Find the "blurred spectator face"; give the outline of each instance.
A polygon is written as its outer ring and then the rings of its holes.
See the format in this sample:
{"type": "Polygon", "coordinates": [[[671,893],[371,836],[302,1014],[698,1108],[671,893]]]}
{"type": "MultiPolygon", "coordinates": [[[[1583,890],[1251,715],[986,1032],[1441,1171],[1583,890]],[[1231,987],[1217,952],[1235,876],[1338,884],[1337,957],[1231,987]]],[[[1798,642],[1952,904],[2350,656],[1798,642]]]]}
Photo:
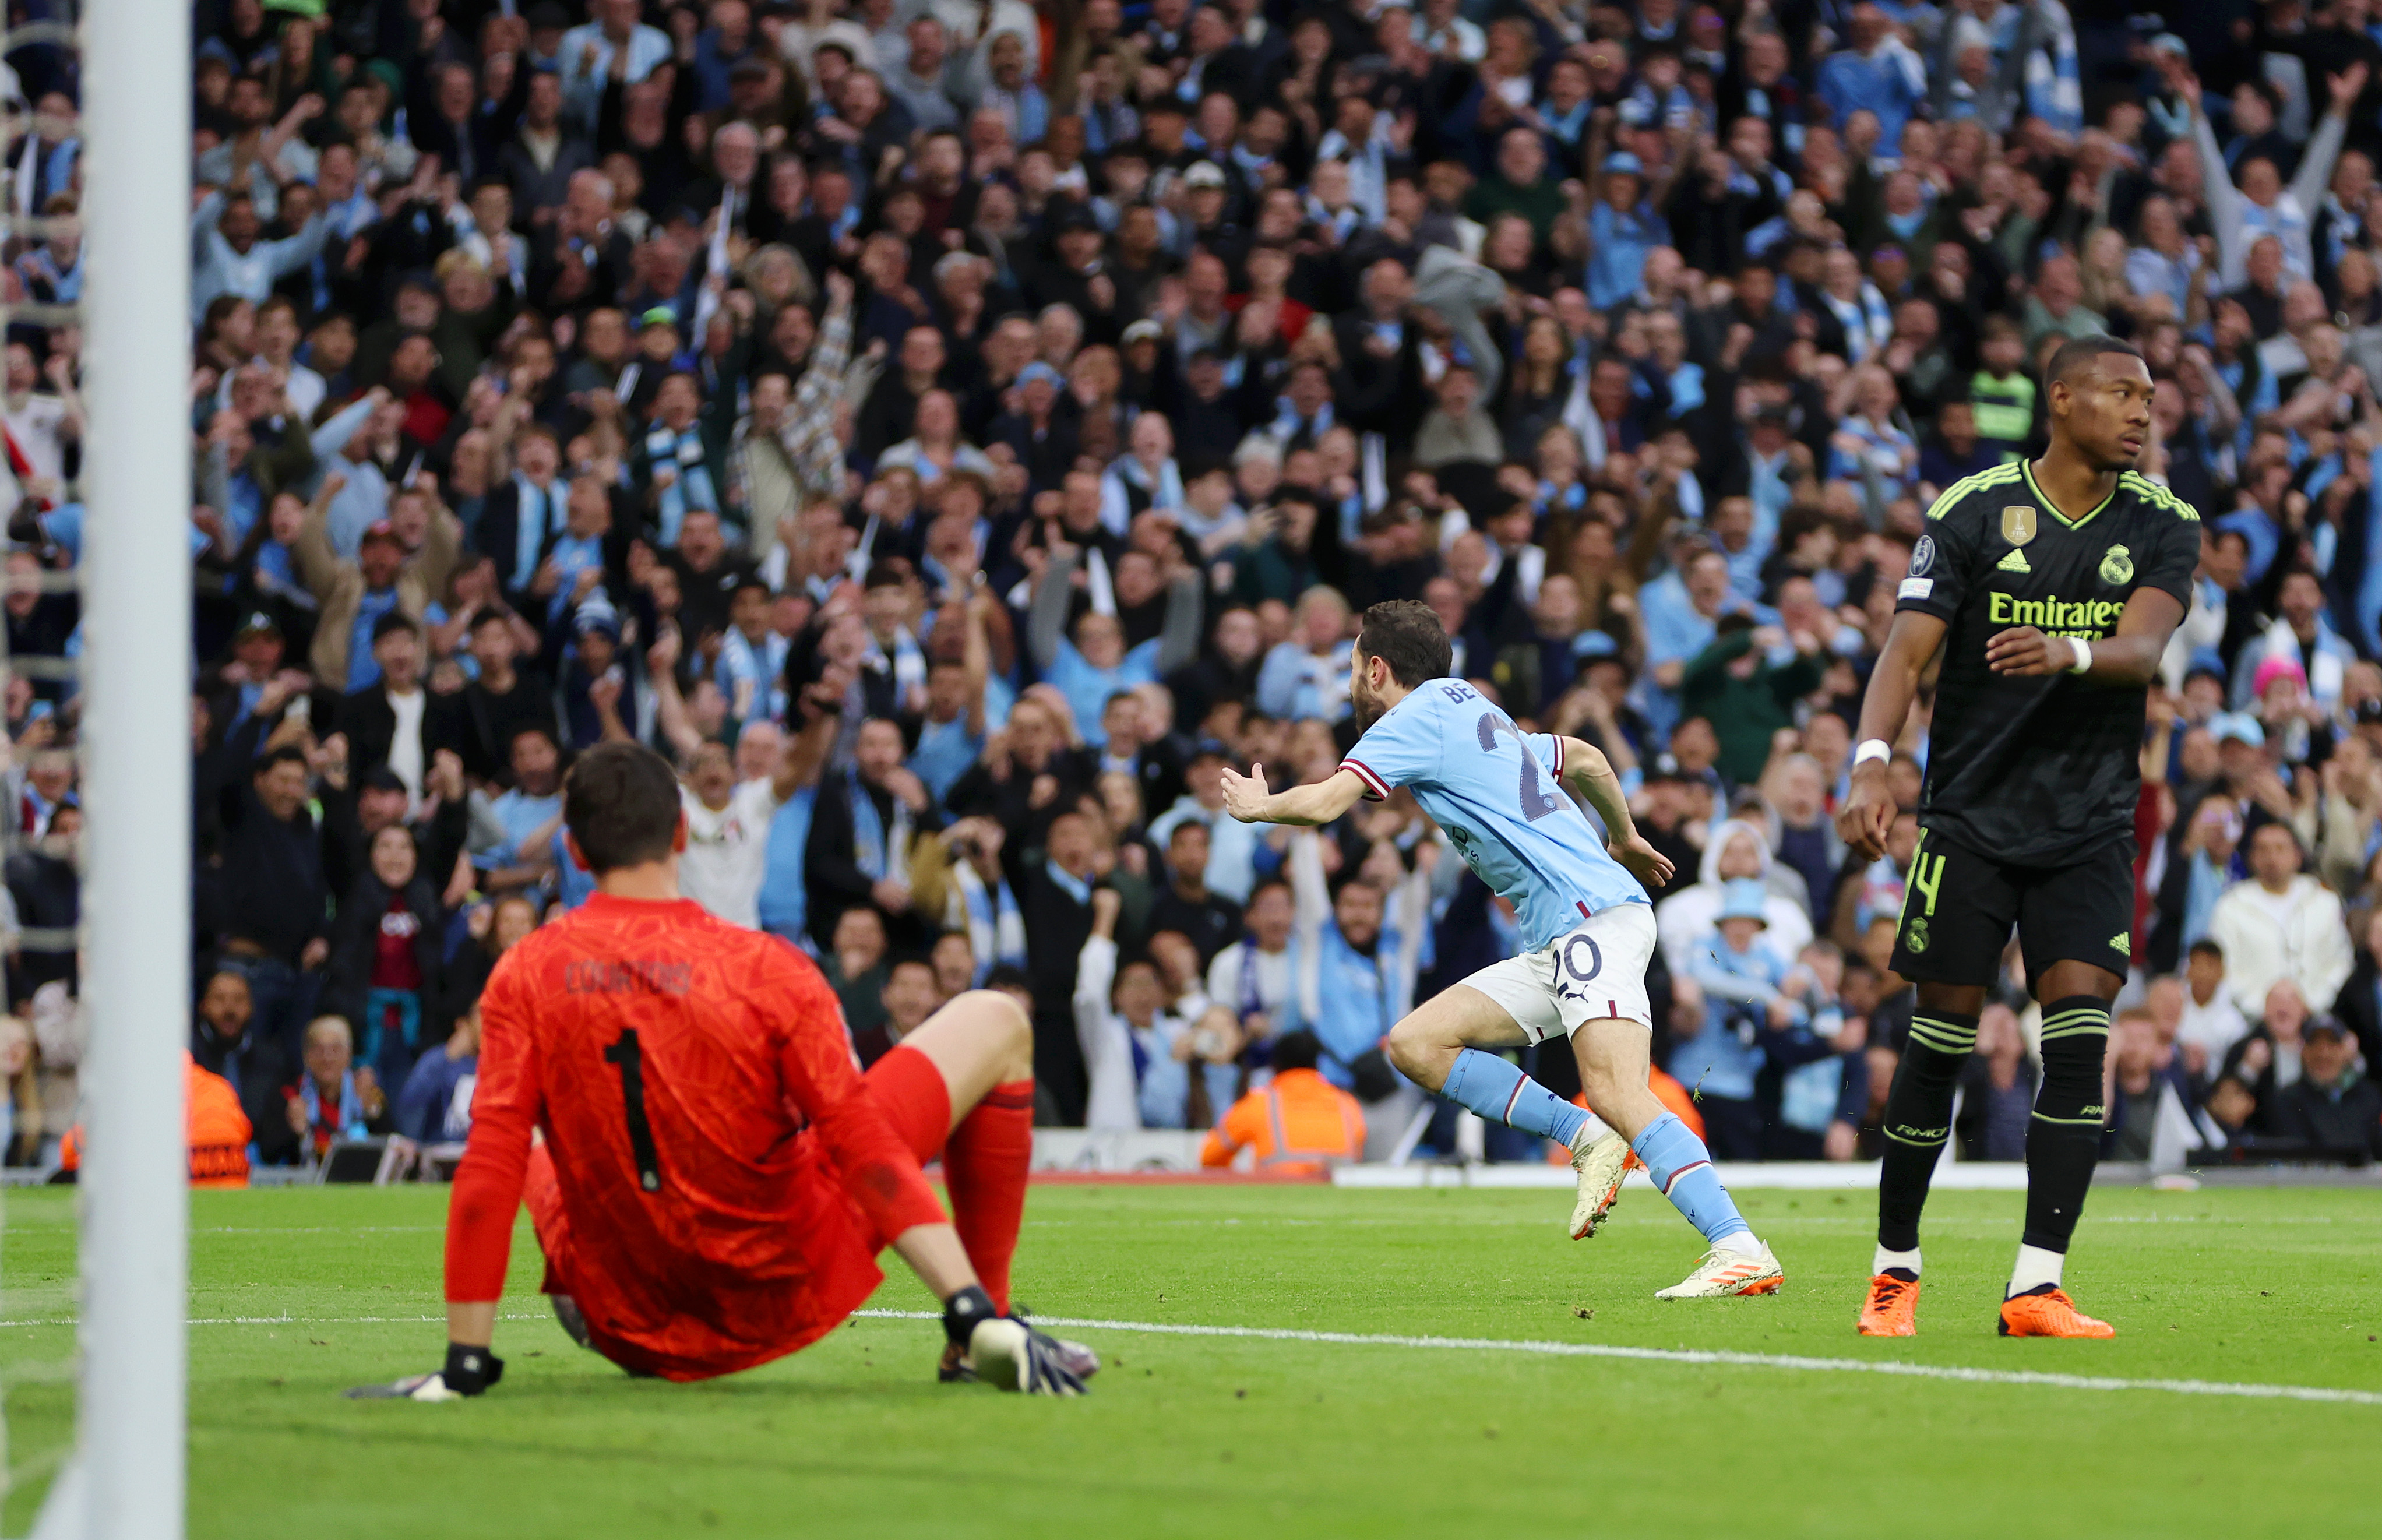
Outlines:
{"type": "Polygon", "coordinates": [[[847,979],[866,972],[880,960],[887,945],[883,918],[872,906],[862,905],[845,910],[838,918],[831,942],[840,970],[847,979]]]}
{"type": "Polygon", "coordinates": [[[199,1014],[215,1030],[218,1037],[227,1041],[239,1039],[245,1032],[252,1012],[252,997],[246,979],[240,974],[225,971],[216,973],[210,978],[200,1004],[199,1014]]]}
{"type": "Polygon", "coordinates": [[[894,963],[879,997],[896,1034],[904,1036],[920,1027],[941,1003],[935,969],[925,960],[911,958],[894,963]]]}
{"type": "Polygon", "coordinates": [[[782,733],[774,722],[764,721],[747,722],[740,733],[735,753],[735,772],[740,782],[762,779],[771,774],[783,745],[782,733]]]}
{"type": "Polygon", "coordinates": [[[1686,585],[1691,602],[1700,613],[1709,616],[1716,614],[1727,597],[1729,576],[1726,560],[1719,552],[1702,552],[1691,560],[1687,569],[1686,585]]]}
{"type": "Polygon", "coordinates": [[[1156,968],[1148,961],[1135,961],[1126,965],[1119,973],[1113,992],[1116,1011],[1136,1028],[1148,1028],[1166,1003],[1166,993],[1156,968]]]}
{"type": "Polygon", "coordinates": [[[1200,884],[1210,853],[1210,836],[1206,825],[1195,819],[1186,819],[1171,831],[1167,844],[1167,860],[1177,882],[1195,888],[1200,884]]]}
{"type": "Polygon", "coordinates": [[[2260,828],[2253,838],[2249,859],[2253,871],[2261,884],[2271,892],[2281,892],[2298,874],[2301,868],[2301,850],[2290,829],[2278,823],[2267,823],[2260,828]]]}
{"type": "Polygon", "coordinates": [[[1253,895],[1245,918],[1259,951],[1277,954],[1286,948],[1295,918],[1295,906],[1289,890],[1280,882],[1271,882],[1260,888],[1253,895]]]}
{"type": "Polygon", "coordinates": [[[1518,128],[1507,131],[1500,141],[1497,156],[1498,171],[1510,184],[1528,189],[1537,184],[1544,168],[1545,155],[1541,135],[1534,129],[1518,128]]]}
{"type": "Polygon", "coordinates": [[[373,838],[369,857],[371,869],[376,880],[392,890],[402,889],[412,881],[417,866],[417,854],[411,832],[401,826],[393,825],[380,830],[373,838]]]}
{"type": "Polygon", "coordinates": [[[498,900],[492,917],[490,934],[497,952],[500,955],[528,936],[537,927],[537,910],[535,905],[524,897],[515,895],[498,900]]]}
{"type": "Polygon", "coordinates": [[[1337,646],[1345,631],[1348,611],[1334,591],[1319,588],[1302,596],[1297,612],[1301,643],[1310,654],[1322,655],[1337,646]]]}
{"type": "Polygon", "coordinates": [[[2256,1111],[2255,1097],[2240,1079],[2229,1076],[2218,1081],[2211,1090],[2204,1103],[2204,1109],[2223,1128],[2238,1133],[2256,1111]]]}
{"type": "Polygon", "coordinates": [[[2304,1077],[2325,1090],[2331,1090],[2349,1070],[2355,1055],[2355,1045],[2338,1026],[2327,1022],[2307,1032],[2302,1047],[2302,1067],[2304,1077]]]}
{"type": "Polygon", "coordinates": [[[326,1090],[337,1087],[347,1074],[351,1062],[352,1045],[350,1029],[344,1018],[322,1016],[309,1025],[304,1037],[303,1060],[307,1071],[317,1085],[326,1090]]]}
{"type": "Polygon", "coordinates": [[[1013,709],[1009,721],[1008,733],[1013,754],[1029,770],[1039,770],[1060,745],[1059,730],[1048,708],[1037,701],[1021,699],[1013,709]]]}
{"type": "Polygon", "coordinates": [[[1121,626],[1113,617],[1090,612],[1078,622],[1075,645],[1085,659],[1096,668],[1105,670],[1116,668],[1122,663],[1124,652],[1123,635],[1121,626]]]}
{"type": "Polygon", "coordinates": [[[1102,726],[1110,740],[1110,752],[1122,757],[1136,753],[1142,743],[1142,715],[1139,702],[1128,694],[1121,694],[1109,699],[1102,712],[1102,726]]]}
{"type": "Polygon", "coordinates": [[[1097,844],[1092,825],[1081,813],[1070,812],[1061,815],[1053,820],[1048,836],[1047,846],[1050,859],[1073,876],[1083,880],[1091,874],[1097,844]]]}
{"type": "Polygon", "coordinates": [[[516,786],[526,795],[539,797],[552,795],[559,786],[559,755],[555,742],[542,731],[525,731],[516,735],[511,745],[510,764],[516,786]]]}
{"type": "Polygon", "coordinates": [[[392,631],[373,644],[373,656],[381,667],[387,686],[393,694],[405,694],[419,684],[423,663],[421,641],[411,627],[392,631]]]}
{"type": "Polygon", "coordinates": [[[964,930],[950,930],[938,939],[929,956],[935,986],[940,997],[947,1000],[973,987],[975,962],[970,939],[964,930]]]}
{"type": "Polygon", "coordinates": [[[1383,906],[1381,893],[1368,882],[1353,880],[1343,887],[1334,901],[1333,915],[1344,937],[1352,946],[1361,949],[1373,943],[1380,934],[1383,906]]]}
{"type": "Polygon", "coordinates": [[[1143,816],[1137,781],[1131,773],[1112,770],[1099,775],[1097,782],[1097,791],[1101,807],[1111,827],[1118,830],[1135,830],[1142,824],[1143,816]]]}
{"type": "Polygon", "coordinates": [[[2295,982],[2286,979],[2278,982],[2269,989],[2264,1005],[2263,1023],[2275,1042],[2283,1045],[2294,1045],[2300,1041],[2302,1029],[2310,1014],[2305,998],[2295,982]]]}
{"type": "Polygon", "coordinates": [[[726,745],[707,740],[697,748],[690,763],[687,778],[688,785],[707,807],[717,808],[725,806],[733,793],[735,782],[735,769],[731,753],[726,745]]]}
{"type": "Polygon", "coordinates": [[[2149,1076],[2155,1067],[2158,1043],[2155,1028],[2145,1016],[2132,1012],[2121,1014],[2113,1028],[2111,1052],[2115,1073],[2121,1083],[2139,1083],[2149,1076]]]}
{"type": "Polygon", "coordinates": [[[855,765],[863,779],[873,784],[883,785],[891,772],[900,767],[902,759],[902,738],[898,725],[881,719],[872,719],[862,725],[854,748],[855,765]]]}

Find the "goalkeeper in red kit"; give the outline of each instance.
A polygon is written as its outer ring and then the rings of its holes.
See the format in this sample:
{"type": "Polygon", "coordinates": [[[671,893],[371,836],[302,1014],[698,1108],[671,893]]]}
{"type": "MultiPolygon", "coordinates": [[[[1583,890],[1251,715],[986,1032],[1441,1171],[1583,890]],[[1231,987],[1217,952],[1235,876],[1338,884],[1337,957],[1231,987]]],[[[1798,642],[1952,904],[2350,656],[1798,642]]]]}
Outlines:
{"type": "Polygon", "coordinates": [[[350,1394],[433,1400],[480,1394],[502,1374],[490,1343],[518,1205],[527,1201],[546,1263],[544,1288],[571,1336],[632,1374],[691,1381],[747,1369],[803,1348],[844,1321],[882,1280],[875,1255],[890,1244],[945,1307],[942,1375],[1042,1394],[1075,1395],[1098,1362],[1089,1350],[1035,1331],[1009,1313],[1008,1287],[1032,1148],[1029,1020],[1007,996],[976,990],[955,997],[863,1076],[834,995],[814,965],[777,938],[724,923],[677,893],[677,857],[687,841],[677,781],[662,758],[635,745],[604,744],[581,756],[565,783],[564,816],[571,856],[596,876],[598,890],[581,909],[536,931],[506,953],[481,999],[483,1035],[471,1137],[450,1198],[445,1268],[449,1344],[443,1370],[350,1394]],[[920,1166],[940,1153],[955,1220],[946,1217],[920,1166]]]}

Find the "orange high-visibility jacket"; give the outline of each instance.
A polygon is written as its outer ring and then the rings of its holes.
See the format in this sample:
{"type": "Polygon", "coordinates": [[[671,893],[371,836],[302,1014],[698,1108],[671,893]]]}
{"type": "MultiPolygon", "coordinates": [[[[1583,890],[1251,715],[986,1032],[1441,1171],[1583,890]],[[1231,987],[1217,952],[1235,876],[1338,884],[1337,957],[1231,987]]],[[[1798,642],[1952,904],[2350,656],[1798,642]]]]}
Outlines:
{"type": "Polygon", "coordinates": [[[1228,1166],[1241,1147],[1255,1147],[1259,1169],[1285,1175],[1320,1174],[1332,1162],[1360,1160],[1364,1149],[1365,1119],[1358,1101],[1311,1069],[1294,1069],[1278,1074],[1269,1086],[1243,1096],[1209,1134],[1200,1156],[1204,1167],[1228,1166]]]}

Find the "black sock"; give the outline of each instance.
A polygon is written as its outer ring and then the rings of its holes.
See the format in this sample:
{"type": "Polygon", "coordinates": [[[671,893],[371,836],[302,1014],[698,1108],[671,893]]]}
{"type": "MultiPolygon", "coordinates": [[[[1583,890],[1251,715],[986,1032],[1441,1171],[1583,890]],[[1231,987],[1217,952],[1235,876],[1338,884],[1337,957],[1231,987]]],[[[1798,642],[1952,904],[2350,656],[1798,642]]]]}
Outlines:
{"type": "Polygon", "coordinates": [[[2103,1065],[2109,1027],[2108,1004],[2094,995],[2080,995],[2046,1004],[2041,1042],[2043,1077],[2025,1143],[2029,1182],[2023,1245],[2066,1253],[2096,1164],[2105,1116],[2103,1065]]]}
{"type": "Polygon", "coordinates": [[[1922,1009],[1914,1014],[1910,1034],[1890,1089],[1884,1118],[1885,1142],[1879,1186],[1878,1245],[1891,1250],[1911,1250],[1919,1246],[1919,1223],[1939,1153],[1949,1134],[1954,1096],[1959,1074],[1975,1043],[1978,1017],[1922,1009]]]}

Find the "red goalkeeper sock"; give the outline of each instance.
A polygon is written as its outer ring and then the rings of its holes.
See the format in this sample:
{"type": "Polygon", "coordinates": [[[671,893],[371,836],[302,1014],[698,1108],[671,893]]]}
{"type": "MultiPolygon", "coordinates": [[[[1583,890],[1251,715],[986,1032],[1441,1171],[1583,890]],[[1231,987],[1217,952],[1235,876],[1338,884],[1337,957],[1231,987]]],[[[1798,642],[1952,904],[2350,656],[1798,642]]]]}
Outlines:
{"type": "Polygon", "coordinates": [[[941,1154],[955,1227],[983,1287],[1002,1312],[1008,1312],[1011,1261],[1018,1239],[1032,1149],[1033,1081],[1022,1079],[995,1086],[953,1128],[941,1154]]]}

